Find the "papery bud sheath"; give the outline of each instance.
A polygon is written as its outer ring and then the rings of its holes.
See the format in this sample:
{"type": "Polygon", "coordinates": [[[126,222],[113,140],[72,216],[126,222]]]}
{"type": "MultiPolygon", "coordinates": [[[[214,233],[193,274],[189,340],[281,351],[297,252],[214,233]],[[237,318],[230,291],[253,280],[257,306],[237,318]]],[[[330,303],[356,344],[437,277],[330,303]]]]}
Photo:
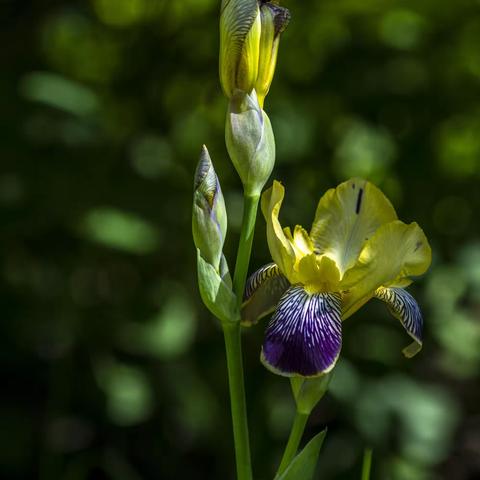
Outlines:
{"type": "Polygon", "coordinates": [[[227,149],[231,159],[242,181],[245,194],[252,196],[259,195],[271,173],[275,162],[275,141],[270,121],[267,115],[259,106],[255,90],[249,95],[238,92],[230,101],[227,115],[225,132],[227,149]]]}

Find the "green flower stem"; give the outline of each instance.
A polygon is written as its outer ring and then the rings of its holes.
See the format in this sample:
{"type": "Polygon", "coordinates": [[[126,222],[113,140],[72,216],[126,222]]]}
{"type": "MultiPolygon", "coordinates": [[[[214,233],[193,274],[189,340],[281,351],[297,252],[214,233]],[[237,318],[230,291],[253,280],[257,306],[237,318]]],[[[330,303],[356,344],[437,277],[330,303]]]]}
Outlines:
{"type": "MultiPolygon", "coordinates": [[[[241,344],[241,328],[239,322],[223,323],[227,361],[231,406],[233,428],[236,458],[237,476],[238,480],[252,480],[252,473],[249,440],[245,394],[243,364],[241,344]]],[[[259,198],[258,196],[244,196],[244,209],[241,234],[239,244],[233,283],[233,287],[240,305],[242,299],[249,265],[259,198]]]]}
{"type": "Polygon", "coordinates": [[[240,237],[233,282],[233,288],[240,302],[242,301],[249,265],[257,212],[259,200],[259,196],[252,196],[244,195],[244,210],[243,214],[241,235],[240,237]]]}
{"type": "Polygon", "coordinates": [[[301,413],[297,411],[294,420],[288,441],[279,467],[277,472],[277,476],[283,473],[286,469],[295,456],[297,452],[309,415],[305,413],[301,413]]]}
{"type": "Polygon", "coordinates": [[[368,480],[370,479],[370,475],[372,459],[372,449],[367,447],[364,451],[363,460],[362,473],[361,480],[368,480]]]}
{"type": "Polygon", "coordinates": [[[252,473],[249,440],[246,407],[241,342],[241,330],[239,322],[224,323],[223,327],[227,360],[231,407],[234,438],[237,473],[238,480],[252,480],[252,473]]]}

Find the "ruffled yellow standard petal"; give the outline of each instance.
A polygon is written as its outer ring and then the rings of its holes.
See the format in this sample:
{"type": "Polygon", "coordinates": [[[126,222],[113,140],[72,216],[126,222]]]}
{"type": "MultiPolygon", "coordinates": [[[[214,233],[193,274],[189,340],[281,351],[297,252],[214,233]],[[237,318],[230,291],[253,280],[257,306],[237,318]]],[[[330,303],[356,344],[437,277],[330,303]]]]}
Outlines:
{"type": "Polygon", "coordinates": [[[304,285],[306,291],[311,294],[315,293],[334,292],[339,292],[340,273],[334,261],[325,256],[318,256],[313,253],[303,257],[298,263],[294,272],[294,277],[297,281],[291,283],[300,283],[304,285]]]}
{"type": "Polygon", "coordinates": [[[304,228],[299,225],[295,225],[293,236],[290,227],[285,227],[283,230],[286,237],[289,241],[294,251],[297,263],[305,256],[313,253],[314,247],[312,242],[307,232],[304,228]]]}
{"type": "Polygon", "coordinates": [[[354,267],[348,270],[341,282],[341,287],[344,292],[343,299],[343,320],[351,315],[374,295],[376,289],[380,287],[405,286],[409,282],[409,277],[423,274],[428,268],[431,262],[431,249],[427,239],[421,228],[416,223],[406,224],[397,220],[381,226],[365,244],[354,267]]]}
{"type": "Polygon", "coordinates": [[[334,260],[342,276],[350,268],[355,264],[362,249],[366,242],[377,230],[380,226],[397,219],[395,211],[390,202],[379,189],[369,182],[359,179],[352,179],[340,184],[337,188],[328,190],[320,200],[316,212],[310,235],[317,253],[325,255],[334,260]]]}
{"type": "Polygon", "coordinates": [[[284,194],[284,187],[275,180],[273,186],[262,195],[262,211],[267,221],[267,240],[272,258],[292,285],[299,284],[304,285],[307,291],[311,293],[338,291],[340,277],[340,273],[334,261],[325,255],[317,255],[314,250],[314,245],[306,230],[297,224],[292,235],[290,227],[282,229],[278,217],[284,194]]]}
{"type": "Polygon", "coordinates": [[[289,279],[291,278],[296,257],[294,249],[291,242],[282,229],[281,225],[278,218],[280,209],[282,204],[285,192],[284,188],[278,181],[274,181],[273,186],[263,193],[261,203],[262,212],[266,220],[267,234],[267,240],[270,252],[273,260],[278,266],[283,274],[289,279]]]}

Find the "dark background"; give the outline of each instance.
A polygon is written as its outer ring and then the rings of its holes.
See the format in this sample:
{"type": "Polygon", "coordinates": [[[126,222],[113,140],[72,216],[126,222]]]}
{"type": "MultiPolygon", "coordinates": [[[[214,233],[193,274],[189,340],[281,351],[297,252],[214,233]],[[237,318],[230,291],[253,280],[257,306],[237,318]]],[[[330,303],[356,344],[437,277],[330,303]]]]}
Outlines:
{"type": "MultiPolygon", "coordinates": [[[[222,331],[201,304],[198,293],[190,221],[193,174],[202,142],[210,149],[230,211],[226,252],[232,266],[241,216],[241,186],[224,148],[223,129],[226,102],[218,83],[218,0],[100,0],[0,1],[0,6],[0,354],[1,358],[0,477],[7,479],[233,479],[234,467],[222,331]]],[[[372,302],[344,324],[344,350],[328,395],[312,414],[305,438],[329,426],[319,469],[322,479],[358,479],[364,445],[374,446],[373,479],[480,479],[480,222],[480,2],[463,0],[294,0],[282,2],[291,9],[292,21],[282,40],[276,77],[265,105],[276,134],[278,157],[273,177],[285,183],[287,194],[282,213],[283,224],[310,226],[319,196],[327,189],[352,176],[363,176],[378,184],[394,204],[402,221],[417,221],[424,229],[433,247],[433,264],[427,275],[410,288],[425,312],[425,349],[410,362],[400,352],[410,339],[379,303],[372,302]]],[[[258,361],[264,325],[260,325],[244,334],[248,400],[255,479],[271,479],[287,437],[294,409],[287,380],[268,373],[258,361]]],[[[259,218],[251,270],[269,261],[263,218],[259,218]]]]}

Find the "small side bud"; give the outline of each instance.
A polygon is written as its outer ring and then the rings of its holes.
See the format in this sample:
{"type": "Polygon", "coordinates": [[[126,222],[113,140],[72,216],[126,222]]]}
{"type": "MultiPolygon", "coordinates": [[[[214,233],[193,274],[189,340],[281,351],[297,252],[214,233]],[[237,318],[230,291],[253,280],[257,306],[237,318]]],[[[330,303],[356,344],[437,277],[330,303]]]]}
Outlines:
{"type": "Polygon", "coordinates": [[[290,20],[290,14],[288,9],[279,6],[268,2],[262,4],[260,9],[261,19],[261,26],[260,49],[258,74],[255,86],[260,106],[263,108],[264,99],[268,93],[274,75],[277,59],[280,36],[287,27],[290,20]]]}
{"type": "Polygon", "coordinates": [[[258,73],[261,26],[261,20],[258,0],[222,0],[220,20],[220,82],[227,97],[231,98],[236,90],[241,90],[248,93],[254,88],[258,73]]]}
{"type": "Polygon", "coordinates": [[[192,227],[194,242],[204,260],[213,266],[216,271],[219,271],[223,247],[227,229],[227,220],[225,204],[218,178],[216,174],[209,154],[207,148],[203,146],[199,161],[195,175],[193,211],[192,220],[192,227]]]}
{"type": "Polygon", "coordinates": [[[230,101],[227,115],[225,132],[226,144],[229,155],[243,183],[245,194],[252,196],[260,195],[261,191],[268,179],[274,166],[275,158],[275,141],[270,121],[266,113],[260,108],[255,90],[249,95],[237,91],[235,96],[230,101]]]}

